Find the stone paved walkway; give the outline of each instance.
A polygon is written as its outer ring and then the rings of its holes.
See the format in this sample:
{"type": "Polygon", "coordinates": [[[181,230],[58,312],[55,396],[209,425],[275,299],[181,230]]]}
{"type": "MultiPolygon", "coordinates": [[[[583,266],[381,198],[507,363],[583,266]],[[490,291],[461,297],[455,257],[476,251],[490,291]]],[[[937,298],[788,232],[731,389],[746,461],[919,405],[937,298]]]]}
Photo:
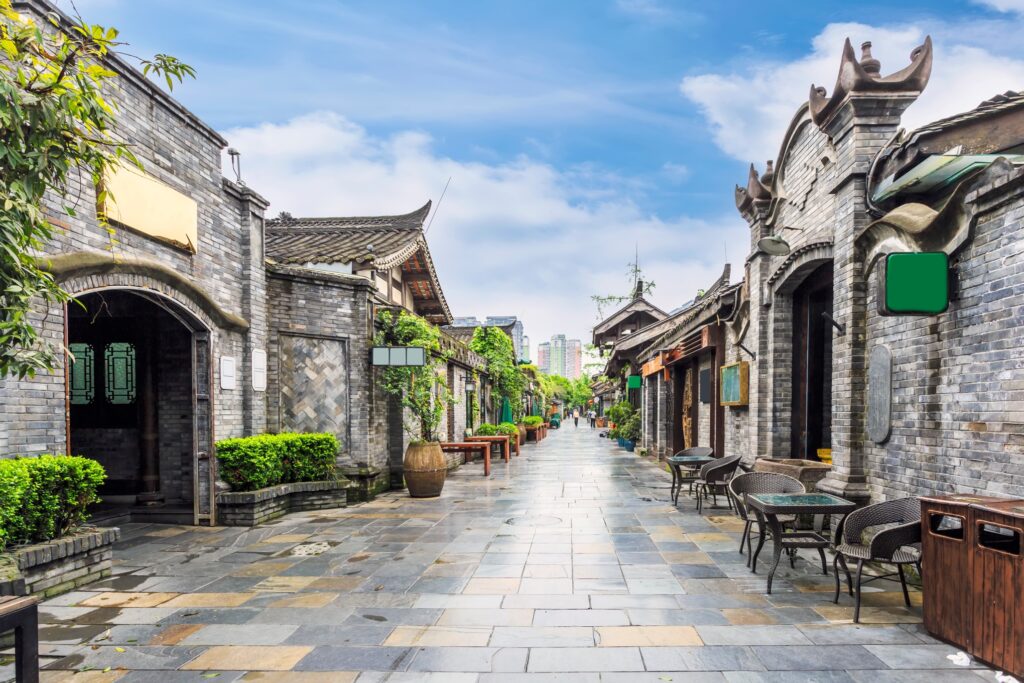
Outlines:
{"type": "Polygon", "coordinates": [[[944,682],[994,679],[994,672],[958,667],[946,657],[956,649],[928,638],[919,627],[920,609],[905,610],[896,585],[866,594],[862,626],[851,625],[850,597],[831,605],[831,578],[813,574],[816,557],[780,571],[774,595],[764,596],[764,572],[752,576],[737,552],[740,526],[725,510],[698,516],[684,496],[677,511],[668,500],[668,474],[650,462],[616,448],[587,428],[569,426],[506,465],[499,460],[487,481],[476,463],[451,475],[440,500],[414,500],[395,492],[363,506],[322,513],[295,514],[255,530],[129,525],[116,551],[115,578],[46,602],[41,608],[45,681],[137,682],[222,681],[303,682],[439,681],[444,683],[710,681],[944,682]]]}

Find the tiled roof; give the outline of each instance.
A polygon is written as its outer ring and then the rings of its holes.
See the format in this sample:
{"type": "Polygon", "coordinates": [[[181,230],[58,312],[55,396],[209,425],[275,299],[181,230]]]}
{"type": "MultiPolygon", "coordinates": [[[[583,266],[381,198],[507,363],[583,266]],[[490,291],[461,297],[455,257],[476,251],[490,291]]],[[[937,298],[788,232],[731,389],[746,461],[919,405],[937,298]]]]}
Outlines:
{"type": "Polygon", "coordinates": [[[451,321],[452,317],[439,282],[423,231],[423,224],[432,204],[429,200],[423,207],[411,213],[393,216],[359,217],[326,217],[296,218],[284,215],[266,222],[266,254],[268,261],[278,265],[306,266],[313,264],[340,264],[355,263],[378,270],[386,270],[400,266],[417,305],[415,311],[433,323],[442,325],[451,321]]]}
{"type": "Polygon", "coordinates": [[[432,205],[429,201],[417,211],[398,216],[293,218],[286,216],[267,221],[266,252],[269,259],[281,264],[333,263],[347,263],[351,262],[370,263],[381,269],[393,267],[411,256],[424,242],[422,227],[432,205]]]}
{"type": "Polygon", "coordinates": [[[932,122],[911,132],[909,136],[911,141],[927,134],[947,129],[964,123],[983,118],[1011,109],[1024,106],[1024,93],[1010,90],[982,102],[975,109],[932,122]]]}

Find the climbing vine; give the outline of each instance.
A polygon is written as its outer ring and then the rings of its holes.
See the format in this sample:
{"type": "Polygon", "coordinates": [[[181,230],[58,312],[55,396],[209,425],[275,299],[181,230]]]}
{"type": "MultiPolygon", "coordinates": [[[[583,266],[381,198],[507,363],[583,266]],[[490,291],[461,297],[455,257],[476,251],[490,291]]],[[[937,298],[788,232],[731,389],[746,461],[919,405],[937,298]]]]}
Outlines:
{"type": "Polygon", "coordinates": [[[448,407],[455,401],[446,382],[444,370],[448,359],[442,350],[438,328],[418,316],[401,310],[397,316],[386,310],[380,312],[377,317],[378,329],[374,341],[377,346],[402,346],[421,347],[426,350],[426,365],[417,367],[388,366],[380,369],[381,386],[387,394],[398,397],[413,419],[404,423],[405,429],[415,440],[438,441],[437,430],[448,407]]]}

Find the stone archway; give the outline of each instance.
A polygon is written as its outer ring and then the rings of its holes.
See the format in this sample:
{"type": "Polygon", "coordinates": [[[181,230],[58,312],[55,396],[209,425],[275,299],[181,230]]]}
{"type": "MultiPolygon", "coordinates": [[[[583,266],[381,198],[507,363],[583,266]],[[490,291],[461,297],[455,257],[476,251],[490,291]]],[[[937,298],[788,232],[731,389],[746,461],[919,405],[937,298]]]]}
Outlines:
{"type": "Polygon", "coordinates": [[[248,322],[220,308],[205,291],[166,266],[142,260],[114,260],[109,256],[88,253],[56,257],[46,261],[58,282],[79,301],[65,307],[65,333],[69,344],[92,344],[92,349],[71,348],[90,358],[90,373],[69,358],[65,372],[68,452],[91,455],[114,471],[106,498],[122,503],[116,514],[156,521],[212,524],[215,517],[215,492],[216,468],[213,456],[214,425],[212,347],[215,336],[223,330],[244,332],[248,322]],[[107,404],[83,409],[83,385],[92,384],[91,401],[107,404]],[[108,397],[108,388],[113,385],[125,394],[108,397]],[[128,380],[128,368],[134,372],[134,388],[128,380]],[[121,373],[108,381],[106,373],[121,373]]]}

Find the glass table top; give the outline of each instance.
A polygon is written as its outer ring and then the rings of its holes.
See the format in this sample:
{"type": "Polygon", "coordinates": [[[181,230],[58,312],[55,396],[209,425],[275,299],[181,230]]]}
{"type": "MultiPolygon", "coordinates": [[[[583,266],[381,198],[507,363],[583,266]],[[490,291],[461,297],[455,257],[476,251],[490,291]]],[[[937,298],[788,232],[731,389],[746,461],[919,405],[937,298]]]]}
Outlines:
{"type": "Polygon", "coordinates": [[[674,463],[684,463],[707,462],[712,462],[715,458],[711,456],[701,456],[698,455],[694,456],[670,456],[667,460],[674,463]]]}
{"type": "Polygon", "coordinates": [[[760,493],[756,494],[747,494],[748,500],[754,500],[765,505],[776,507],[785,506],[802,507],[806,506],[853,505],[850,501],[828,494],[806,493],[775,494],[760,493]]]}

